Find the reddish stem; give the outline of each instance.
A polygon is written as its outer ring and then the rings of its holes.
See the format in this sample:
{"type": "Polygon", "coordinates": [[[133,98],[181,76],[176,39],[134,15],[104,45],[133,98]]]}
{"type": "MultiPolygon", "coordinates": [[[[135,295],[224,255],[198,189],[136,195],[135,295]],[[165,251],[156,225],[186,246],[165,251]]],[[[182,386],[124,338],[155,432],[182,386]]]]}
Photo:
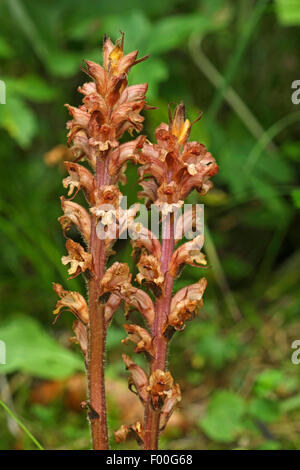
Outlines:
{"type": "MultiPolygon", "coordinates": [[[[91,231],[90,250],[93,258],[94,268],[94,275],[89,282],[89,314],[90,318],[89,333],[88,377],[89,387],[90,408],[89,417],[91,425],[92,441],[94,450],[108,450],[108,435],[106,410],[105,387],[104,371],[105,365],[105,353],[106,327],[104,315],[104,307],[99,301],[99,294],[100,282],[104,274],[106,261],[105,245],[104,240],[97,238],[96,229],[97,220],[95,216],[92,216],[91,231]]],[[[108,157],[104,155],[97,159],[96,174],[96,180],[98,188],[109,183],[109,177],[107,171],[107,165],[108,157]]]]}
{"type": "MultiPolygon", "coordinates": [[[[167,354],[168,342],[162,332],[164,324],[169,314],[174,279],[168,272],[169,263],[173,254],[174,246],[174,218],[172,213],[168,221],[163,226],[162,243],[161,270],[165,277],[162,294],[157,301],[155,307],[155,319],[152,331],[152,336],[156,350],[155,357],[151,363],[150,370],[151,374],[157,369],[165,371],[167,354]]],[[[144,450],[154,450],[158,449],[160,410],[153,410],[150,396],[145,407],[144,438],[144,450]]]]}

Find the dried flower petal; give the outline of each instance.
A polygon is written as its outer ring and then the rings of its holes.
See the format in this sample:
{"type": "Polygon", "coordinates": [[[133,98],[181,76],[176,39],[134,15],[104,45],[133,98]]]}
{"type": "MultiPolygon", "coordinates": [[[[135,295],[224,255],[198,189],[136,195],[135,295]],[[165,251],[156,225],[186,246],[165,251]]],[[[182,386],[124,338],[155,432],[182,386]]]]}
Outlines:
{"type": "Polygon", "coordinates": [[[213,185],[208,179],[217,173],[218,167],[214,159],[204,146],[195,142],[187,143],[191,127],[191,123],[185,117],[185,108],[182,102],[176,107],[173,118],[170,113],[170,121],[169,125],[163,123],[157,128],[156,133],[157,144],[151,144],[145,142],[139,155],[138,159],[141,166],[138,171],[140,176],[140,184],[144,187],[144,191],[139,194],[143,197],[146,196],[156,203],[166,203],[170,204],[185,200],[189,193],[195,188],[202,194],[206,193],[213,185]],[[150,175],[155,179],[157,186],[156,188],[152,181],[151,186],[147,182],[150,175]]]}
{"type": "Polygon", "coordinates": [[[187,119],[185,119],[185,107],[182,101],[176,108],[174,114],[173,118],[170,124],[170,130],[172,134],[176,137],[178,142],[181,144],[185,144],[189,136],[191,125],[190,121],[187,119]]]}
{"type": "Polygon", "coordinates": [[[115,262],[111,267],[107,269],[101,281],[100,286],[101,293],[116,291],[120,290],[122,286],[127,285],[131,280],[131,275],[129,270],[129,266],[125,263],[115,262]]]}
{"type": "Polygon", "coordinates": [[[145,136],[139,136],[138,138],[132,141],[122,144],[111,153],[109,159],[109,163],[108,172],[112,178],[112,182],[115,183],[119,178],[121,170],[124,171],[125,167],[124,166],[128,160],[132,160],[136,161],[138,149],[141,148],[145,140],[145,136]]]}
{"type": "Polygon", "coordinates": [[[152,339],[150,334],[143,328],[138,325],[132,325],[123,324],[128,336],[121,342],[127,345],[131,340],[136,346],[133,352],[138,353],[145,352],[149,354],[154,358],[154,349],[152,339]]]}
{"type": "Polygon", "coordinates": [[[144,439],[144,433],[142,424],[139,420],[137,422],[129,426],[123,424],[116,432],[114,432],[115,439],[117,443],[124,442],[126,441],[127,435],[131,432],[133,432],[139,445],[143,443],[144,439]]]}
{"type": "MultiPolygon", "coordinates": [[[[77,108],[66,105],[74,120],[67,122],[68,134],[68,142],[73,141],[74,147],[80,158],[85,155],[94,167],[96,157],[106,156],[109,149],[119,147],[118,139],[127,131],[132,134],[134,130],[140,133],[144,118],[139,114],[145,106],[145,94],[147,90],[147,84],[134,85],[128,88],[127,74],[132,66],[145,58],[136,61],[138,50],[124,56],[123,35],[114,45],[109,38],[105,38],[103,50],[104,67],[90,61],[86,61],[88,75],[95,81],[87,83],[77,89],[84,95],[83,105],[77,108]],[[80,137],[78,142],[79,133],[80,137]]],[[[118,178],[122,176],[121,166],[114,174],[114,184],[118,178]]]]}
{"type": "Polygon", "coordinates": [[[62,256],[62,264],[66,265],[66,264],[70,263],[70,267],[68,270],[68,274],[70,275],[69,280],[77,276],[82,272],[84,272],[87,270],[92,270],[92,255],[84,250],[84,249],[80,244],[75,242],[71,239],[66,240],[66,248],[68,252],[68,256],[62,256]]]}
{"type": "Polygon", "coordinates": [[[128,265],[124,263],[115,262],[105,273],[100,284],[100,290],[101,294],[108,292],[114,292],[129,306],[136,308],[143,315],[150,326],[152,326],[154,319],[154,306],[150,297],[143,291],[131,285],[131,276],[128,265]]]}
{"type": "Polygon", "coordinates": [[[194,266],[206,266],[207,262],[205,256],[201,251],[204,243],[204,235],[200,235],[192,240],[181,245],[174,253],[171,259],[169,267],[169,273],[174,277],[176,277],[180,271],[181,267],[185,264],[188,264],[194,266]]]}
{"type": "Polygon", "coordinates": [[[108,326],[111,321],[113,316],[113,315],[117,309],[120,305],[122,301],[122,299],[117,294],[111,293],[108,300],[105,304],[105,308],[104,313],[105,311],[105,317],[106,323],[108,326]]]}
{"type": "Polygon", "coordinates": [[[150,297],[147,293],[142,290],[135,287],[130,284],[125,284],[120,288],[120,292],[119,294],[128,306],[130,306],[138,310],[144,317],[150,327],[152,327],[154,320],[155,312],[153,303],[150,297]]]}
{"type": "Polygon", "coordinates": [[[140,399],[144,403],[147,401],[148,395],[147,389],[148,385],[148,378],[144,370],[139,366],[127,355],[123,354],[122,358],[126,366],[130,373],[129,382],[129,387],[131,391],[138,394],[140,399]],[[132,391],[132,385],[134,385],[136,392],[132,391]]]}
{"type": "Polygon", "coordinates": [[[72,201],[67,200],[63,197],[61,197],[61,204],[64,215],[58,219],[62,226],[64,232],[70,229],[72,225],[76,225],[78,229],[81,233],[87,244],[90,240],[91,228],[91,220],[89,215],[87,211],[83,207],[76,203],[72,201]]]}
{"type": "Polygon", "coordinates": [[[94,176],[83,166],[76,163],[70,162],[65,162],[65,166],[69,174],[70,175],[63,180],[63,185],[65,188],[70,187],[69,189],[68,196],[72,196],[74,189],[76,189],[76,193],[81,189],[83,189],[87,198],[90,203],[94,203],[94,193],[96,185],[94,176]]]}
{"type": "Polygon", "coordinates": [[[164,281],[164,277],[161,271],[160,261],[156,257],[152,255],[148,255],[146,252],[142,252],[141,256],[137,265],[140,273],[136,276],[136,280],[141,284],[144,279],[148,282],[153,283],[158,286],[161,287],[164,281]]]}
{"type": "Polygon", "coordinates": [[[77,318],[85,324],[88,324],[89,320],[89,316],[88,307],[86,302],[83,296],[77,292],[65,290],[60,284],[53,283],[53,288],[61,300],[57,301],[56,308],[53,312],[55,315],[59,314],[61,309],[64,308],[71,311],[77,318]]]}
{"type": "Polygon", "coordinates": [[[71,160],[73,159],[73,155],[71,149],[70,149],[65,145],[60,144],[56,146],[47,152],[44,156],[44,160],[47,165],[52,166],[59,164],[64,161],[67,160],[71,160]]]}
{"type": "Polygon", "coordinates": [[[144,248],[158,260],[161,258],[161,246],[160,242],[154,234],[140,223],[134,223],[130,225],[130,231],[131,243],[135,251],[140,250],[138,249],[144,248]]]}
{"type": "Polygon", "coordinates": [[[150,392],[151,396],[152,403],[154,408],[157,409],[161,407],[167,397],[171,397],[172,393],[172,389],[174,382],[170,372],[165,372],[157,368],[151,375],[149,381],[149,386],[147,387],[147,391],[150,392]]]}
{"type": "Polygon", "coordinates": [[[164,333],[166,333],[167,328],[171,327],[177,330],[183,330],[185,322],[194,318],[198,311],[203,305],[202,297],[206,287],[207,283],[206,279],[202,278],[196,283],[183,288],[178,291],[172,299],[170,309],[170,313],[168,317],[167,321],[164,327],[164,333]]]}
{"type": "Polygon", "coordinates": [[[114,433],[115,439],[117,443],[124,442],[126,441],[127,436],[130,431],[129,427],[128,426],[123,424],[117,431],[114,431],[114,433]]]}
{"type": "Polygon", "coordinates": [[[85,325],[80,321],[76,319],[75,319],[72,327],[75,334],[75,338],[70,338],[71,341],[79,344],[83,354],[86,359],[87,356],[88,344],[87,329],[85,325]]]}
{"type": "Polygon", "coordinates": [[[172,388],[170,396],[167,397],[164,402],[163,406],[161,410],[160,419],[160,431],[163,431],[167,423],[176,407],[181,400],[181,393],[179,384],[174,384],[172,388]]]}

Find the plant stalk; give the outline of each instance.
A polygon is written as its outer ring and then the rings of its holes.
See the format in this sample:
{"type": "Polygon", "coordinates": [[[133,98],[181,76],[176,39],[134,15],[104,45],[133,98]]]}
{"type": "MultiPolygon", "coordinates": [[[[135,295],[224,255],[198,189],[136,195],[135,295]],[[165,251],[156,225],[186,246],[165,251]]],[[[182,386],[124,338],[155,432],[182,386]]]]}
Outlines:
{"type": "MultiPolygon", "coordinates": [[[[165,371],[166,365],[168,342],[167,338],[163,334],[163,326],[169,314],[174,279],[168,272],[169,265],[174,249],[174,214],[172,213],[163,226],[162,243],[161,270],[165,277],[162,294],[157,301],[155,307],[155,318],[152,332],[152,336],[156,351],[155,356],[151,364],[150,369],[151,374],[157,369],[165,371]]],[[[144,441],[144,450],[158,450],[160,410],[154,410],[151,401],[151,396],[145,406],[144,441]]]]}
{"type": "MultiPolygon", "coordinates": [[[[108,450],[108,435],[106,409],[105,386],[105,379],[104,375],[105,363],[105,354],[106,328],[104,312],[104,305],[99,302],[99,296],[100,282],[104,274],[106,261],[105,245],[105,241],[97,237],[96,231],[97,219],[92,215],[90,248],[93,259],[94,267],[94,275],[89,282],[89,318],[90,322],[89,329],[88,376],[90,406],[89,417],[91,428],[93,450],[108,450]]],[[[96,172],[96,182],[98,187],[109,184],[109,178],[107,170],[108,156],[104,154],[97,159],[96,172]]]]}

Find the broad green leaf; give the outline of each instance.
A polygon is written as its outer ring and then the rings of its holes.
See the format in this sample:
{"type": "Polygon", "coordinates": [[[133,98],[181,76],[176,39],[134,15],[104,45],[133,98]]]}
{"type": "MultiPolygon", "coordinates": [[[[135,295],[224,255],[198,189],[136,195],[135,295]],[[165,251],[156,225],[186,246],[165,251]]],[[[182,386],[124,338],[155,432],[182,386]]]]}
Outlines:
{"type": "Polygon", "coordinates": [[[52,51],[49,55],[47,64],[50,71],[53,75],[64,78],[69,77],[75,74],[80,71],[80,67],[83,57],[81,54],[73,52],[61,51],[52,51]]]}
{"type": "Polygon", "coordinates": [[[248,412],[254,417],[260,421],[268,423],[276,421],[280,416],[278,403],[274,401],[263,398],[256,398],[251,401],[249,405],[248,412]]]}
{"type": "Polygon", "coordinates": [[[19,315],[15,315],[10,317],[6,323],[0,326],[0,340],[5,342],[6,350],[6,365],[0,365],[0,373],[6,374],[18,371],[37,377],[48,379],[59,379],[68,377],[79,370],[83,370],[83,362],[77,354],[64,348],[41,327],[37,321],[29,316],[19,315]]]}
{"type": "Polygon", "coordinates": [[[0,57],[4,59],[6,59],[11,58],[14,54],[13,50],[5,38],[1,37],[0,38],[0,57]]]}
{"type": "Polygon", "coordinates": [[[299,0],[275,0],[276,10],[279,22],[285,26],[294,26],[300,24],[300,5],[299,0]]]}
{"type": "Polygon", "coordinates": [[[0,106],[0,126],[7,130],[7,131],[11,136],[21,147],[26,148],[29,146],[38,129],[37,119],[31,109],[17,96],[13,96],[9,93],[7,93],[6,104],[0,106]]]}
{"type": "Polygon", "coordinates": [[[151,104],[151,100],[157,98],[159,94],[158,91],[159,84],[167,79],[169,74],[168,69],[164,61],[158,58],[153,57],[149,60],[143,63],[143,67],[138,65],[131,71],[130,80],[130,84],[137,83],[148,83],[147,101],[151,104]]]}
{"type": "Polygon", "coordinates": [[[281,403],[280,406],[280,411],[284,413],[300,409],[300,395],[298,394],[294,396],[289,398],[288,398],[281,403]]]}
{"type": "Polygon", "coordinates": [[[243,398],[237,394],[226,390],[222,390],[214,393],[214,394],[210,401],[204,418],[198,423],[208,437],[218,442],[230,443],[235,440],[243,427],[242,419],[245,412],[245,404],[243,398]]]}
{"type": "Polygon", "coordinates": [[[291,194],[294,204],[296,208],[300,208],[300,188],[297,188],[293,190],[291,194]]]}
{"type": "Polygon", "coordinates": [[[254,389],[256,394],[260,396],[264,396],[270,392],[275,390],[282,383],[283,383],[285,379],[282,371],[274,369],[267,369],[262,372],[256,377],[254,389]]]}
{"type": "Polygon", "coordinates": [[[56,91],[53,87],[49,85],[40,77],[36,75],[29,75],[21,78],[5,80],[7,87],[9,93],[14,94],[16,93],[31,101],[38,102],[47,102],[53,99],[56,95],[56,91]]]}
{"type": "Polygon", "coordinates": [[[151,34],[151,40],[149,43],[148,52],[153,53],[160,53],[168,51],[180,46],[184,46],[188,37],[195,32],[199,32],[204,33],[209,30],[211,23],[210,19],[204,16],[196,15],[177,15],[179,16],[168,17],[158,21],[153,26],[151,34]]]}

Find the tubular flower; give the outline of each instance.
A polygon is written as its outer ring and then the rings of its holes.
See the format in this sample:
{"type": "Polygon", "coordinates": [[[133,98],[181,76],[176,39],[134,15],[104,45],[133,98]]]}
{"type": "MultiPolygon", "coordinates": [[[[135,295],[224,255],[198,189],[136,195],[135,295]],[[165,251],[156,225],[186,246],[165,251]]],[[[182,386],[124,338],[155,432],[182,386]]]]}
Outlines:
{"type": "Polygon", "coordinates": [[[65,308],[65,309],[69,310],[81,321],[85,324],[88,324],[89,320],[89,316],[87,304],[85,300],[82,295],[77,292],[65,290],[60,284],[53,283],[53,288],[54,290],[60,298],[56,305],[56,309],[52,312],[56,315],[60,313],[61,309],[65,308]]]}
{"type": "Polygon", "coordinates": [[[126,179],[125,172],[128,160],[132,160],[137,163],[138,155],[138,150],[142,147],[145,140],[145,136],[139,136],[138,138],[132,141],[123,144],[111,152],[109,160],[108,171],[111,177],[111,181],[114,185],[119,179],[124,185],[126,183],[126,179]]]}
{"type": "Polygon", "coordinates": [[[152,144],[145,142],[139,155],[139,161],[142,165],[139,169],[140,181],[143,187],[143,191],[139,194],[156,203],[181,204],[188,195],[195,188],[202,196],[213,186],[209,179],[217,173],[218,167],[213,157],[207,150],[204,145],[194,142],[187,142],[192,124],[185,117],[185,108],[183,102],[176,107],[173,118],[170,113],[170,120],[169,125],[163,123],[156,129],[156,136],[157,144],[152,144]],[[152,179],[148,179],[150,175],[152,179]]]}
{"type": "Polygon", "coordinates": [[[104,312],[105,312],[105,316],[106,324],[109,325],[115,312],[120,305],[122,301],[122,300],[117,294],[111,293],[105,305],[104,312]]]}
{"type": "Polygon", "coordinates": [[[147,389],[151,396],[152,403],[154,408],[157,409],[161,407],[167,397],[171,397],[172,393],[172,390],[174,382],[170,372],[165,372],[157,368],[151,375],[149,381],[149,385],[147,389]]]}
{"type": "Polygon", "coordinates": [[[70,263],[70,267],[68,270],[68,274],[70,275],[69,280],[77,276],[81,273],[87,271],[87,270],[92,271],[92,255],[84,250],[84,249],[80,244],[75,242],[71,239],[67,239],[66,244],[66,248],[68,252],[68,255],[62,257],[62,264],[66,265],[66,264],[70,263]]]}
{"type": "Polygon", "coordinates": [[[114,291],[119,292],[122,286],[130,284],[131,278],[132,277],[129,270],[129,266],[125,263],[115,262],[111,267],[107,269],[103,277],[100,285],[100,289],[101,293],[111,292],[114,291]]]}
{"type": "Polygon", "coordinates": [[[129,228],[130,232],[130,237],[132,238],[131,243],[134,249],[134,253],[144,248],[158,260],[161,258],[161,246],[160,242],[151,231],[147,229],[140,223],[132,223],[129,228]]]}
{"type": "Polygon", "coordinates": [[[124,442],[125,442],[128,434],[132,431],[135,435],[138,444],[141,444],[144,440],[144,433],[142,424],[139,420],[137,422],[129,426],[123,424],[118,430],[114,432],[115,439],[117,443],[124,442]]]}
{"type": "Polygon", "coordinates": [[[76,203],[72,201],[66,200],[62,195],[61,200],[61,204],[64,215],[58,218],[64,231],[65,232],[70,229],[72,225],[76,226],[82,235],[87,244],[89,244],[91,231],[91,220],[89,215],[87,211],[83,207],[76,203]]]}
{"type": "Polygon", "coordinates": [[[143,328],[138,325],[130,324],[132,325],[123,324],[128,336],[122,340],[122,343],[127,344],[131,341],[136,345],[134,352],[137,353],[145,352],[153,357],[154,353],[153,341],[149,333],[143,328]]]}
{"type": "Polygon", "coordinates": [[[69,338],[71,342],[79,344],[83,354],[85,358],[87,357],[88,345],[87,327],[80,321],[76,319],[75,319],[73,323],[72,329],[73,329],[75,336],[76,337],[69,338]]]}
{"type": "MultiPolygon", "coordinates": [[[[73,141],[74,151],[81,159],[84,155],[89,161],[93,167],[95,160],[100,153],[118,147],[118,141],[127,130],[131,135],[134,130],[138,132],[142,131],[142,123],[144,119],[140,114],[146,104],[145,95],[148,85],[144,84],[128,86],[127,76],[132,66],[147,58],[137,59],[138,50],[124,56],[123,36],[114,45],[108,37],[104,39],[103,53],[104,67],[90,61],[86,61],[87,68],[86,73],[94,80],[79,87],[78,91],[84,95],[83,104],[78,108],[66,105],[73,119],[67,123],[69,142],[73,141]]],[[[123,165],[117,164],[115,168],[112,163],[110,170],[115,177],[123,165]]],[[[123,155],[118,157],[124,163],[127,157],[123,155]]],[[[127,156],[132,159],[132,152],[127,156]]],[[[118,160],[117,155],[113,158],[118,160]]]]}
{"type": "Polygon", "coordinates": [[[63,181],[64,188],[70,187],[69,188],[68,196],[72,196],[73,199],[81,188],[83,190],[86,197],[89,203],[94,203],[94,194],[96,185],[94,176],[83,166],[73,162],[65,162],[65,166],[69,174],[63,181]],[[74,190],[76,190],[74,196],[73,194],[74,190]]]}
{"type": "Polygon", "coordinates": [[[139,395],[140,400],[144,403],[147,401],[148,395],[147,389],[148,385],[148,379],[147,375],[143,369],[139,366],[127,355],[123,354],[122,357],[126,367],[129,371],[130,374],[128,383],[129,385],[129,389],[135,393],[139,395]],[[134,385],[135,391],[132,388],[134,385]]]}
{"type": "Polygon", "coordinates": [[[137,264],[139,271],[136,277],[136,279],[140,285],[144,279],[145,280],[150,283],[153,283],[158,286],[161,287],[164,281],[164,277],[161,271],[160,262],[156,257],[150,254],[149,255],[143,251],[137,264]]]}
{"type": "Polygon", "coordinates": [[[167,321],[164,327],[164,333],[170,327],[178,330],[182,330],[186,321],[193,319],[198,312],[198,310],[202,308],[203,304],[202,298],[207,284],[206,278],[202,278],[196,283],[188,286],[181,289],[176,293],[172,299],[170,309],[170,313],[167,319],[167,321]]]}
{"type": "Polygon", "coordinates": [[[171,393],[165,400],[163,406],[161,410],[160,423],[160,431],[162,431],[165,427],[168,421],[176,407],[181,400],[181,393],[179,384],[174,384],[172,388],[171,393]]]}
{"type": "Polygon", "coordinates": [[[131,306],[142,314],[150,326],[152,326],[154,319],[154,306],[152,301],[148,294],[141,290],[131,285],[131,276],[128,265],[125,263],[116,262],[106,271],[100,284],[100,290],[101,294],[108,292],[113,292],[121,298],[126,304],[127,308],[131,306]]]}
{"type": "Polygon", "coordinates": [[[192,240],[183,244],[176,250],[172,256],[171,261],[169,267],[169,272],[174,278],[178,275],[181,269],[184,264],[188,264],[192,266],[206,266],[207,262],[204,254],[200,251],[203,246],[204,242],[204,236],[200,235],[192,240]]]}

